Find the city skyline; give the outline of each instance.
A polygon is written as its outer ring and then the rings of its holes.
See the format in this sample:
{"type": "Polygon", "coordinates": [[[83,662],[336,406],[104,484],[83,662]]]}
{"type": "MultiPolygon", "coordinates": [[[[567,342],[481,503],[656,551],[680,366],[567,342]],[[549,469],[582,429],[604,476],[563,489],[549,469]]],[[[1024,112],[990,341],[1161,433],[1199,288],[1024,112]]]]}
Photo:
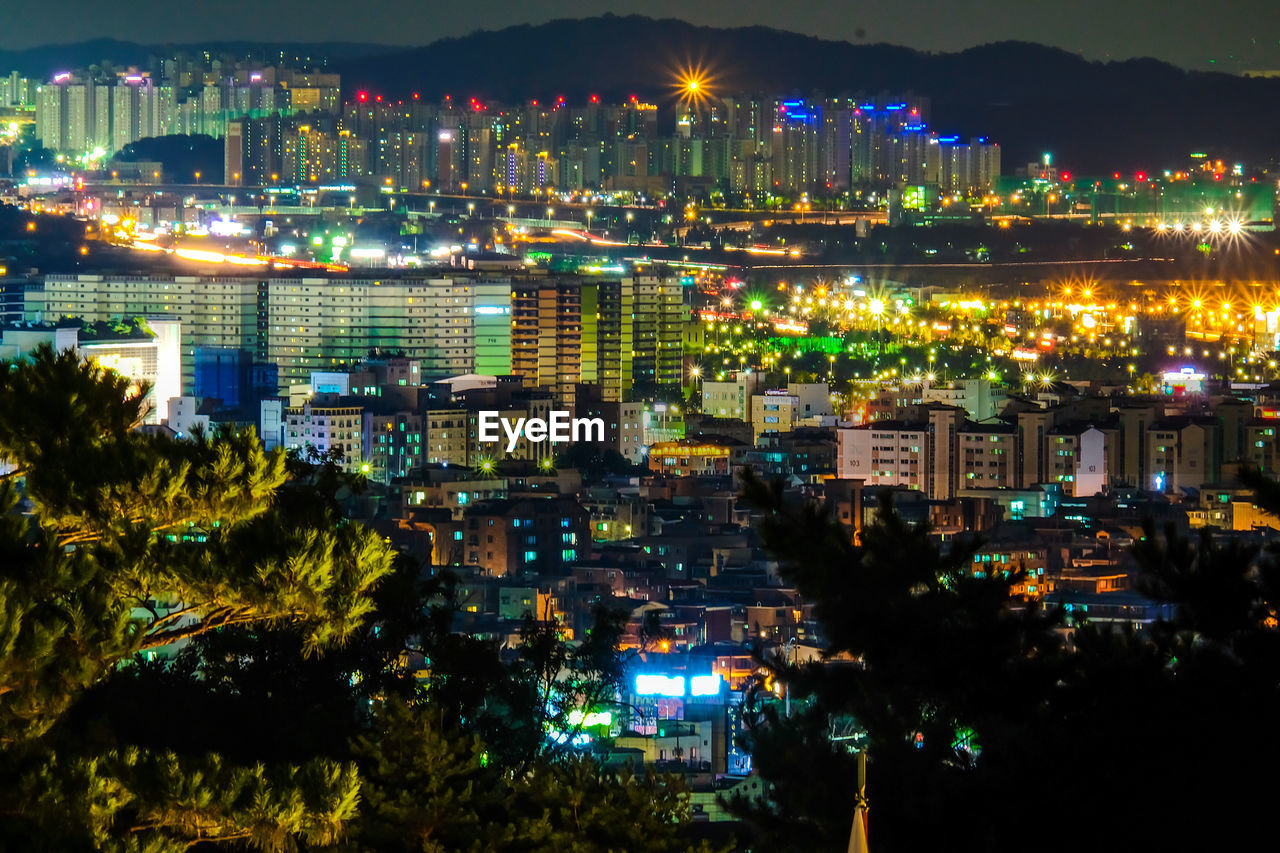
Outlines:
{"type": "MultiPolygon", "coordinates": [[[[903,47],[818,40],[791,32],[736,26],[732,18],[716,29],[648,18],[595,17],[530,28],[507,26],[427,46],[365,56],[350,45],[273,45],[264,41],[170,47],[98,42],[19,55],[0,51],[0,75],[13,70],[36,87],[79,70],[78,78],[117,79],[118,72],[149,74],[163,103],[197,108],[180,117],[157,111],[161,125],[133,136],[204,132],[221,136],[222,124],[190,120],[213,109],[269,109],[267,103],[192,102],[201,81],[184,74],[184,56],[204,64],[206,89],[231,67],[263,72],[264,84],[274,68],[309,69],[341,81],[341,88],[276,78],[300,96],[309,93],[321,101],[276,92],[276,107],[304,110],[356,98],[358,91],[393,102],[421,97],[425,101],[477,99],[482,105],[544,103],[564,97],[572,108],[598,96],[602,105],[637,98],[656,107],[667,128],[689,92],[676,85],[699,77],[703,107],[721,105],[725,96],[797,95],[817,98],[917,94],[933,102],[931,125],[945,135],[989,138],[1001,144],[1006,163],[1026,163],[1048,151],[1073,172],[1154,171],[1179,166],[1190,152],[1263,164],[1271,156],[1266,140],[1275,134],[1280,80],[1256,65],[1214,66],[1233,73],[1191,74],[1167,63],[1090,63],[1058,49],[1027,43],[990,45],[956,54],[928,54],[903,47]],[[1186,121],[1188,106],[1195,105],[1196,121],[1186,121]],[[1115,109],[1120,102],[1138,105],[1139,109],[1115,109]]],[[[236,85],[254,84],[251,73],[236,85]]]]}
{"type": "Polygon", "coordinates": [[[1207,11],[1186,2],[764,3],[388,2],[297,2],[76,9],[55,1],[21,13],[2,40],[100,38],[0,58],[0,850],[592,853],[1076,852],[1083,842],[1108,849],[1223,849],[1266,814],[1280,739],[1280,57],[1280,9],[1249,2],[1207,11]]]}
{"type": "Polygon", "coordinates": [[[234,0],[172,16],[169,4],[142,0],[131,5],[128,17],[71,2],[55,2],[23,10],[0,35],[0,51],[16,51],[108,37],[143,44],[179,44],[225,40],[246,41],[245,20],[252,20],[258,32],[289,32],[291,43],[338,42],[402,47],[421,46],[483,30],[601,14],[642,14],[658,18],[676,18],[699,26],[762,26],[856,44],[890,43],[930,52],[954,52],[998,41],[1028,41],[1057,47],[1090,60],[1114,61],[1150,57],[1195,70],[1273,70],[1280,67],[1280,8],[1260,0],[1245,0],[1217,10],[1205,27],[1203,5],[1184,0],[1157,3],[1140,0],[1037,4],[1032,15],[1019,0],[987,0],[939,5],[922,0],[911,0],[888,7],[867,3],[810,2],[800,6],[709,0],[694,7],[666,0],[645,3],[641,9],[628,2],[566,3],[546,0],[518,3],[491,1],[444,8],[402,0],[386,0],[361,16],[351,16],[339,0],[284,0],[266,5],[234,0]]]}

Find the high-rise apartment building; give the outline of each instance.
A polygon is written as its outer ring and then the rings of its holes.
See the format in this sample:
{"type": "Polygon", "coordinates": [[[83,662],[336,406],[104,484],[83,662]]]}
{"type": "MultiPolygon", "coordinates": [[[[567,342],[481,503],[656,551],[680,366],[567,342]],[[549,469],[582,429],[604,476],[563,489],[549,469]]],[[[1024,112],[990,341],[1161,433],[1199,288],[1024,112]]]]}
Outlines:
{"type": "Polygon", "coordinates": [[[283,279],[271,279],[266,286],[266,359],[280,365],[280,383],[305,382],[311,371],[352,364],[366,357],[371,351],[398,352],[420,360],[423,377],[442,377],[476,372],[480,367],[505,373],[501,352],[511,339],[502,335],[504,293],[510,292],[506,282],[491,282],[485,285],[473,278],[405,278],[373,279],[321,278],[283,279]],[[484,347],[484,360],[477,364],[476,305],[485,309],[480,329],[484,347]]]}
{"type": "Polygon", "coordinates": [[[244,172],[244,121],[239,121],[228,122],[226,135],[224,141],[224,183],[231,186],[237,186],[243,184],[244,172]]]}
{"type": "Polygon", "coordinates": [[[823,124],[821,108],[801,100],[786,100],[778,105],[772,140],[773,173],[775,192],[786,195],[795,195],[820,191],[823,182],[820,167],[819,145],[823,124]]]}
{"type": "Polygon", "coordinates": [[[683,287],[675,277],[640,275],[618,279],[565,278],[521,279],[512,284],[512,372],[541,387],[549,389],[559,404],[572,408],[576,384],[584,381],[601,385],[605,401],[625,400],[637,387],[645,394],[659,386],[679,384],[681,377],[681,336],[687,313],[683,303],[683,287]]]}
{"type": "Polygon", "coordinates": [[[190,393],[194,386],[194,350],[198,347],[230,347],[254,352],[258,360],[264,360],[259,325],[259,300],[261,283],[255,279],[201,276],[121,276],[85,275],[47,275],[42,287],[28,289],[24,318],[27,322],[55,322],[62,318],[80,318],[88,322],[107,321],[134,317],[171,318],[182,323],[181,360],[182,393],[190,393]]]}
{"type": "Polygon", "coordinates": [[[924,177],[926,181],[938,184],[941,191],[945,194],[955,193],[963,196],[987,190],[1000,173],[1000,147],[984,138],[975,138],[966,143],[961,143],[958,136],[932,138],[931,144],[936,151],[931,151],[927,159],[929,166],[924,177]]]}
{"type": "MultiPolygon", "coordinates": [[[[232,123],[291,113],[290,90],[272,82],[273,74],[247,72],[236,78],[202,79],[201,84],[175,86],[171,80],[155,79],[148,73],[132,69],[112,75],[79,76],[70,72],[59,73],[32,93],[28,83],[14,75],[0,79],[0,106],[27,105],[29,97],[36,109],[36,136],[45,147],[73,156],[96,152],[110,154],[139,139],[176,134],[205,134],[220,138],[228,135],[232,123]],[[20,98],[24,100],[15,104],[6,103],[20,98]]],[[[336,87],[315,86],[297,90],[304,96],[303,110],[322,113],[325,105],[336,98],[336,87]]],[[[240,127],[242,142],[249,141],[245,126],[240,127]]],[[[228,171],[229,176],[244,169],[228,171]]]]}
{"type": "Polygon", "coordinates": [[[511,293],[512,309],[512,372],[523,377],[532,384],[550,390],[557,404],[571,409],[574,403],[576,385],[582,381],[583,360],[582,343],[583,315],[583,288],[580,280],[551,278],[521,280],[513,285],[511,293]]]}
{"type": "MultiPolygon", "coordinates": [[[[348,131],[327,132],[317,126],[305,124],[291,129],[282,129],[282,154],[278,172],[280,179],[291,184],[326,183],[367,175],[367,150],[365,141],[354,136],[348,131]]],[[[412,159],[400,164],[395,173],[419,180],[421,150],[412,159]]],[[[263,171],[266,167],[253,163],[252,172],[263,171]]]]}
{"type": "Polygon", "coordinates": [[[41,86],[38,92],[36,110],[36,137],[43,147],[56,151],[68,149],[66,127],[66,93],[64,87],[53,85],[41,86]]]}
{"type": "Polygon", "coordinates": [[[36,107],[38,83],[22,76],[16,71],[12,71],[6,76],[0,78],[0,108],[8,108],[29,109],[36,107]]]}
{"type": "Polygon", "coordinates": [[[633,383],[646,391],[663,386],[679,385],[682,380],[682,331],[689,314],[684,304],[683,287],[678,278],[653,275],[638,275],[633,278],[633,383]]]}
{"type": "Polygon", "coordinates": [[[221,347],[245,350],[255,362],[278,364],[279,387],[308,382],[312,371],[348,366],[366,359],[370,352],[400,353],[419,360],[423,377],[433,378],[479,372],[501,376],[511,373],[511,282],[503,277],[394,277],[389,279],[266,277],[51,275],[25,292],[24,319],[32,322],[55,321],[64,317],[78,317],[90,322],[136,317],[170,317],[183,322],[182,378],[184,394],[194,389],[195,347],[221,347]]]}
{"type": "Polygon", "coordinates": [[[635,293],[631,279],[601,280],[584,281],[582,292],[582,380],[600,387],[603,402],[616,402],[624,399],[633,386],[635,293]]]}

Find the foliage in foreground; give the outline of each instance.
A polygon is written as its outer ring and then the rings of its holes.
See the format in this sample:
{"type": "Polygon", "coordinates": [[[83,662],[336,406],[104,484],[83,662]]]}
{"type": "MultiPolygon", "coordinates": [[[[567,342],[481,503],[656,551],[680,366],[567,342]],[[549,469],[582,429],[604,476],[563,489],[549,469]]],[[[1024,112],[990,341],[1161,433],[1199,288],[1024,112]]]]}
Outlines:
{"type": "Polygon", "coordinates": [[[604,694],[615,673],[617,619],[601,613],[596,641],[571,649],[532,628],[523,658],[505,662],[492,645],[452,633],[451,579],[421,573],[366,528],[343,519],[334,491],[352,485],[330,466],[310,466],[264,450],[253,434],[228,432],[177,442],[140,432],[143,396],[121,379],[67,353],[44,352],[0,371],[0,455],[9,465],[0,487],[0,849],[172,851],[200,848],[279,850],[677,850],[688,815],[688,794],[673,780],[614,771],[545,744],[544,727],[553,717],[537,673],[570,671],[581,695],[604,694]],[[429,674],[420,682],[405,667],[409,654],[420,657],[429,674]]]}
{"type": "MultiPolygon", "coordinates": [[[[853,757],[831,731],[852,719],[868,746],[871,843],[876,850],[1074,850],[1084,837],[1110,848],[1182,848],[1206,839],[1220,842],[1227,827],[1257,826],[1267,812],[1272,787],[1263,783],[1280,759],[1280,735],[1272,724],[1280,710],[1279,547],[1219,546],[1209,535],[1192,542],[1172,528],[1159,532],[1149,525],[1135,549],[1141,591],[1172,606],[1173,616],[1141,634],[1018,605],[1008,594],[1019,575],[974,576],[972,558],[976,542],[959,542],[943,553],[925,529],[906,524],[885,505],[856,546],[836,519],[820,507],[789,502],[779,487],[748,476],[744,494],[764,515],[759,531],[785,577],[815,606],[829,656],[848,660],[830,666],[772,663],[777,675],[789,679],[796,712],[788,720],[771,704],[756,705],[749,737],[758,771],[773,787],[772,803],[736,803],[763,846],[784,851],[844,849],[849,836],[855,785],[853,757]]],[[[1256,475],[1246,476],[1265,509],[1280,512],[1280,488],[1256,475]]]]}

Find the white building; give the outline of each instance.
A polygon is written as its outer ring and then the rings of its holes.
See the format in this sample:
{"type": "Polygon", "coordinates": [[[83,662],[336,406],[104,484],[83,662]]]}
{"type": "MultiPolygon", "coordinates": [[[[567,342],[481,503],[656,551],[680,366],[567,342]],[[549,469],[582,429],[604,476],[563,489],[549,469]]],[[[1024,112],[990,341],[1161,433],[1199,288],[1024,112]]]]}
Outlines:
{"type": "Polygon", "coordinates": [[[258,279],[203,276],[120,276],[83,274],[45,276],[43,293],[28,294],[23,317],[28,322],[55,322],[63,318],[78,318],[88,322],[112,321],[137,316],[152,318],[151,324],[160,319],[181,322],[180,385],[163,398],[194,391],[194,347],[225,347],[243,349],[266,361],[265,354],[257,354],[258,279]]]}
{"type": "Polygon", "coordinates": [[[149,387],[144,423],[159,424],[167,420],[169,400],[181,393],[181,352],[182,330],[179,321],[166,319],[146,319],[145,324],[151,336],[123,335],[110,335],[99,337],[82,337],[78,328],[69,326],[60,328],[46,327],[4,330],[0,344],[0,358],[23,358],[41,344],[48,344],[57,352],[73,349],[86,359],[94,359],[100,366],[110,369],[139,384],[146,383],[149,387]]]}
{"type": "Polygon", "coordinates": [[[928,482],[929,462],[928,429],[923,425],[889,421],[881,421],[861,426],[841,426],[838,430],[839,455],[838,470],[839,478],[861,480],[868,485],[904,486],[923,490],[928,482]]]}
{"type": "Polygon", "coordinates": [[[795,397],[797,401],[796,423],[810,418],[833,415],[829,385],[825,382],[809,383],[802,383],[790,382],[786,387],[787,393],[795,397]]]}
{"type": "Polygon", "coordinates": [[[766,377],[762,374],[743,371],[734,375],[732,379],[724,381],[706,381],[702,383],[702,410],[705,415],[721,418],[728,418],[747,422],[750,416],[750,401],[752,396],[764,390],[766,377]]]}
{"type": "Polygon", "coordinates": [[[284,445],[285,435],[284,404],[280,399],[265,399],[260,402],[259,435],[265,448],[268,452],[284,445]]]}
{"type": "Polygon", "coordinates": [[[986,379],[965,379],[944,387],[925,385],[922,391],[921,400],[925,403],[941,403],[965,409],[969,418],[978,421],[985,420],[995,416],[1003,406],[1006,395],[1003,389],[993,388],[990,381],[986,379]]]}
{"type": "Polygon", "coordinates": [[[180,438],[191,436],[197,428],[207,434],[210,428],[210,416],[197,413],[199,400],[191,396],[171,397],[168,401],[168,416],[164,423],[180,438]]]}
{"type": "Polygon", "coordinates": [[[1107,434],[1091,425],[1079,435],[1079,446],[1073,496],[1090,496],[1104,492],[1108,486],[1109,476],[1107,465],[1107,434]]]}
{"type": "Polygon", "coordinates": [[[319,453],[340,452],[344,469],[354,472],[359,470],[367,456],[367,451],[363,444],[363,407],[339,405],[336,401],[315,400],[285,410],[285,447],[290,450],[299,450],[305,454],[312,448],[319,453]]]}
{"type": "Polygon", "coordinates": [[[93,323],[137,316],[169,318],[183,322],[182,387],[171,396],[194,390],[194,347],[229,347],[251,352],[255,360],[278,364],[280,389],[310,381],[312,371],[331,371],[366,360],[370,350],[400,351],[420,363],[423,378],[472,374],[503,375],[511,373],[510,279],[482,277],[361,279],[347,278],[268,278],[214,275],[168,276],[82,275],[46,275],[43,291],[27,294],[24,310],[26,322],[48,322],[71,316],[93,323]]]}
{"type": "Polygon", "coordinates": [[[347,371],[312,371],[310,375],[310,385],[309,392],[317,394],[335,394],[341,396],[347,396],[351,394],[350,382],[351,376],[347,371]]]}
{"type": "Polygon", "coordinates": [[[728,381],[707,381],[702,384],[702,410],[705,415],[720,418],[728,418],[752,423],[756,436],[767,431],[787,432],[806,419],[832,415],[830,389],[827,383],[789,383],[785,388],[767,389],[764,374],[741,371],[728,381]],[[791,397],[790,406],[773,397],[791,397]],[[763,417],[772,420],[761,420],[756,414],[767,410],[763,417]],[[765,403],[755,402],[761,397],[771,398],[765,403]]]}

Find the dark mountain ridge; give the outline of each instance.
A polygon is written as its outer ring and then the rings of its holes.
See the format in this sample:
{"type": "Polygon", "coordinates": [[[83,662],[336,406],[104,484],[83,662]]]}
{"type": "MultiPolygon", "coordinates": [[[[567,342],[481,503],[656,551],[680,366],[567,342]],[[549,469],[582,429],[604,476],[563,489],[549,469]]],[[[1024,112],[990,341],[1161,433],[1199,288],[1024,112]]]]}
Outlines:
{"type": "MultiPolygon", "coordinates": [[[[329,67],[341,73],[348,94],[362,89],[394,98],[454,96],[507,102],[561,96],[580,103],[593,93],[607,100],[623,100],[633,94],[654,102],[669,112],[675,101],[674,85],[679,69],[699,65],[707,71],[712,93],[863,94],[912,92],[932,98],[932,126],[941,133],[990,137],[1002,145],[1005,172],[1051,151],[1060,165],[1079,174],[1184,167],[1191,151],[1258,166],[1274,163],[1280,149],[1280,79],[1248,78],[1219,73],[1191,71],[1151,59],[1096,63],[1059,49],[1021,42],[991,43],[955,53],[928,53],[889,44],[852,44],[761,27],[711,28],[672,19],[607,15],[581,20],[567,19],[475,33],[409,49],[342,43],[308,45],[222,42],[198,47],[238,54],[286,51],[329,55],[329,67]]],[[[105,60],[143,65],[149,55],[169,49],[103,40],[63,48],[45,47],[23,52],[23,66],[0,51],[0,66],[50,70],[105,60]]]]}
{"type": "Polygon", "coordinates": [[[0,50],[0,74],[16,70],[26,76],[45,79],[57,72],[110,62],[115,65],[145,67],[151,57],[181,51],[196,53],[207,50],[215,54],[271,56],[280,52],[325,58],[330,63],[355,57],[371,57],[383,51],[389,52],[403,49],[373,44],[340,42],[294,43],[283,41],[212,41],[207,43],[150,45],[109,38],[103,38],[69,44],[47,45],[21,50],[0,50]]]}
{"type": "Polygon", "coordinates": [[[1280,121],[1280,80],[1188,71],[1153,59],[1095,63],[1059,49],[1021,42],[991,43],[956,53],[927,53],[889,44],[855,45],[761,27],[710,28],[671,19],[607,15],[583,20],[560,20],[537,26],[519,26],[438,41],[428,46],[336,63],[347,85],[395,97],[455,95],[506,100],[563,95],[579,102],[592,93],[619,100],[633,93],[671,106],[677,69],[699,64],[710,72],[714,92],[828,94],[912,91],[932,98],[933,126],[941,132],[993,138],[1003,145],[1006,171],[1049,150],[1067,168],[1082,172],[1182,167],[1193,150],[1256,163],[1275,158],[1280,121]]]}

